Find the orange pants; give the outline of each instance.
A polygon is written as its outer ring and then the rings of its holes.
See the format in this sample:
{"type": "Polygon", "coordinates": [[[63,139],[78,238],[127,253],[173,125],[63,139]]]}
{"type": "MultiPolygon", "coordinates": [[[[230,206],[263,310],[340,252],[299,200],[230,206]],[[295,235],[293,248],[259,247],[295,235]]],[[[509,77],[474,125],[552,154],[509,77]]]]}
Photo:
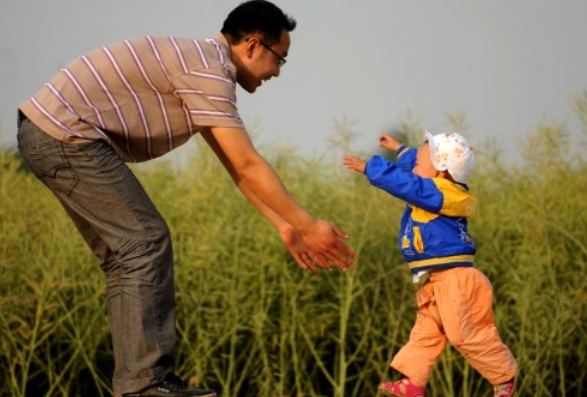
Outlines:
{"type": "Polygon", "coordinates": [[[397,353],[390,366],[409,378],[416,384],[423,386],[427,384],[434,366],[449,341],[481,375],[494,385],[503,383],[513,378],[517,373],[517,364],[510,350],[501,340],[494,321],[492,288],[490,282],[483,273],[473,267],[460,267],[443,270],[431,271],[429,278],[417,292],[417,298],[419,309],[416,322],[411,332],[409,342],[397,353]]]}

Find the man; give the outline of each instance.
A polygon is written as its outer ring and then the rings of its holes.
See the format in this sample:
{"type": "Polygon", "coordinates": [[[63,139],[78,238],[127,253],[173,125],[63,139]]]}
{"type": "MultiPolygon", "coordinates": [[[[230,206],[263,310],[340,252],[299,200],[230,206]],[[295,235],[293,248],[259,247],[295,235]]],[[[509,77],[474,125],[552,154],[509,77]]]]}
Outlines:
{"type": "Polygon", "coordinates": [[[328,222],[314,218],[293,199],[271,166],[256,152],[236,108],[236,83],[251,94],[266,81],[279,76],[290,46],[290,33],[297,23],[270,2],[254,0],[240,5],[229,14],[220,33],[213,39],[200,40],[170,37],[142,37],[111,45],[85,55],[65,67],[31,99],[19,106],[19,148],[27,164],[57,197],[100,262],[105,275],[115,360],[113,380],[115,396],[216,396],[214,391],[188,387],[172,372],[175,344],[175,302],[172,249],[168,227],[125,162],[146,161],[164,154],[184,143],[194,134],[200,133],[227,170],[242,193],[278,231],[285,246],[302,268],[316,271],[316,265],[329,270],[333,264],[343,271],[350,267],[355,253],[340,240],[349,237],[328,222]]]}

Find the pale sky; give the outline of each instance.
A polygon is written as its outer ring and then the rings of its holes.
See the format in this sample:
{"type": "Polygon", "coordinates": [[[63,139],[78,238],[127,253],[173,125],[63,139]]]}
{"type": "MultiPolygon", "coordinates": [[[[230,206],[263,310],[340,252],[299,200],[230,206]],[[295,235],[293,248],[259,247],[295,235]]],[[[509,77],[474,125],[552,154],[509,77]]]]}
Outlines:
{"type": "MultiPolygon", "coordinates": [[[[330,152],[327,137],[334,133],[335,121],[345,117],[352,122],[352,131],[357,135],[355,151],[375,151],[378,134],[399,124],[401,116],[412,110],[422,119],[420,126],[441,133],[448,127],[444,114],[460,109],[465,113],[468,139],[474,145],[494,136],[505,149],[506,157],[515,160],[514,154],[526,135],[540,122],[556,120],[565,123],[572,133],[579,134],[579,128],[572,114],[572,93],[587,90],[587,1],[581,0],[301,0],[275,0],[276,4],[299,22],[292,34],[290,54],[280,77],[265,84],[253,95],[238,89],[238,103],[241,115],[258,142],[286,143],[297,147],[302,154],[315,155],[330,152]]],[[[81,55],[104,45],[143,34],[212,37],[219,31],[226,16],[241,1],[223,0],[100,0],[6,0],[0,8],[0,147],[15,146],[16,107],[31,96],[60,68],[81,55]]]]}

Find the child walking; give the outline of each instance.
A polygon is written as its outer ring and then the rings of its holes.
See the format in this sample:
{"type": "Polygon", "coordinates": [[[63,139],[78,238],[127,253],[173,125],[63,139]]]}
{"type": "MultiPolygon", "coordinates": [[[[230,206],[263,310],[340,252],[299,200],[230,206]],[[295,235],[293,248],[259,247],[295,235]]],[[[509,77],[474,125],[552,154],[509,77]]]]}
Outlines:
{"type": "Polygon", "coordinates": [[[400,381],[380,383],[379,390],[387,396],[422,397],[434,366],[449,341],[476,370],[494,386],[494,397],[508,397],[514,394],[514,378],[517,373],[517,364],[510,350],[501,340],[494,321],[492,287],[486,276],[474,267],[475,245],[468,231],[468,218],[474,217],[475,199],[466,184],[474,169],[475,161],[472,149],[461,135],[454,133],[434,135],[425,130],[426,141],[417,149],[407,147],[391,136],[384,134],[379,137],[379,146],[398,154],[397,164],[375,155],[367,162],[355,156],[345,156],[343,163],[348,168],[365,174],[371,184],[407,202],[400,224],[399,246],[411,270],[415,284],[424,273],[430,275],[417,292],[419,311],[408,342],[396,355],[390,365],[404,376],[400,381]]]}

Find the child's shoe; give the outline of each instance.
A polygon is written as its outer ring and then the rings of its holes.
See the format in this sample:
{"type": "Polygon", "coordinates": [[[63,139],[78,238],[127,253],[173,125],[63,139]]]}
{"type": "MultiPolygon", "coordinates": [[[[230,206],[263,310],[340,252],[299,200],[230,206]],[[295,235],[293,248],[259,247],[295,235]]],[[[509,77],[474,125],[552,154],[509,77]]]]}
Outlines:
{"type": "Polygon", "coordinates": [[[514,381],[513,379],[509,381],[498,385],[494,385],[494,397],[509,397],[513,396],[514,390],[514,381]]]}
{"type": "Polygon", "coordinates": [[[404,378],[399,381],[395,382],[384,382],[380,384],[379,389],[383,395],[388,396],[413,397],[424,397],[425,387],[421,387],[414,385],[408,378],[404,378]]]}

